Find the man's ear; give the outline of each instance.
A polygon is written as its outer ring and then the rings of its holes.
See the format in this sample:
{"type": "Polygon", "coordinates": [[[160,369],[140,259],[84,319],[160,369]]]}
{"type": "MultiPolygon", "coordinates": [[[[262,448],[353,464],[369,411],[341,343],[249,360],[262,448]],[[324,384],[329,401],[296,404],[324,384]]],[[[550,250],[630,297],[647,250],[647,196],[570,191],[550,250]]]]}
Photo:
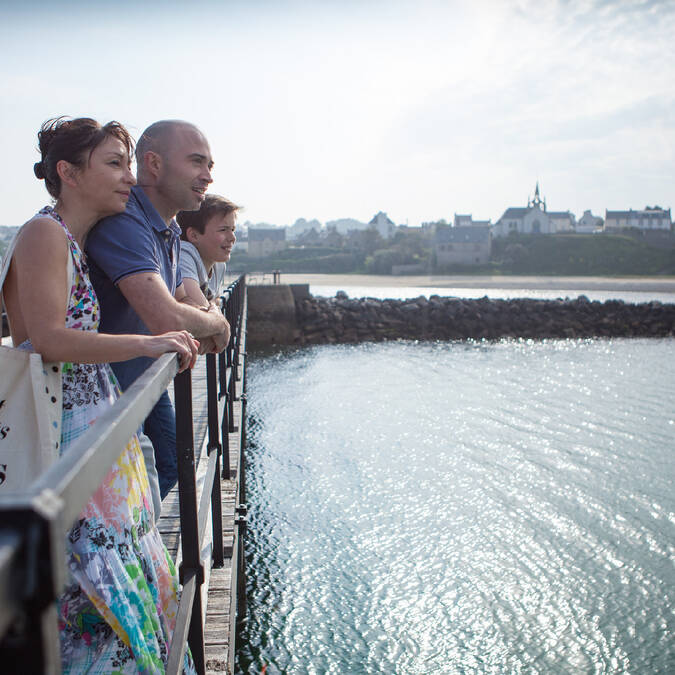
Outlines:
{"type": "Polygon", "coordinates": [[[61,182],[73,187],[77,186],[77,174],[78,170],[76,166],[65,160],[59,160],[56,165],[56,170],[61,182]]]}
{"type": "Polygon", "coordinates": [[[161,170],[162,164],[162,157],[158,153],[148,149],[143,156],[143,166],[146,173],[147,174],[157,178],[161,170]]]}

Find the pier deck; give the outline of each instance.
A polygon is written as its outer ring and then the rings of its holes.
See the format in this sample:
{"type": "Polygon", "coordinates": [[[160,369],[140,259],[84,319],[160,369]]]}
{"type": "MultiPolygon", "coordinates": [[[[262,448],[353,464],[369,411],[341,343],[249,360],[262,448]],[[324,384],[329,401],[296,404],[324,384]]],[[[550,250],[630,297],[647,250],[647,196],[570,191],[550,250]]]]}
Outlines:
{"type": "MultiPolygon", "coordinates": [[[[230,479],[221,479],[222,521],[225,559],[223,568],[211,568],[212,543],[210,522],[207,526],[208,537],[203,546],[201,559],[204,563],[205,579],[202,589],[202,601],[204,609],[204,625],[206,673],[232,673],[234,665],[234,646],[239,560],[238,532],[235,524],[236,508],[241,500],[239,462],[241,453],[243,414],[241,397],[243,385],[243,378],[236,382],[236,395],[233,418],[235,430],[229,434],[229,455],[230,479]]],[[[197,483],[197,500],[201,499],[202,490],[207,461],[207,422],[206,359],[202,355],[193,369],[192,376],[194,441],[197,483]]],[[[178,567],[181,560],[178,486],[175,486],[162,502],[162,511],[158,527],[170,555],[178,567]]],[[[240,375],[244,372],[244,347],[242,343],[239,370],[240,375]]],[[[173,392],[171,387],[170,394],[173,399],[173,392]]],[[[220,402],[222,408],[224,397],[220,402]]]]}

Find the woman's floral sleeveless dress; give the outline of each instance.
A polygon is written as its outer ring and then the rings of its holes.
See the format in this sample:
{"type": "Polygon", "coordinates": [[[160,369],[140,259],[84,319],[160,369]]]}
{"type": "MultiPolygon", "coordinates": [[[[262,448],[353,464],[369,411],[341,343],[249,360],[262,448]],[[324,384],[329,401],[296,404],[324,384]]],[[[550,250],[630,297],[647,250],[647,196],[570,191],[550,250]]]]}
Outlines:
{"type": "MultiPolygon", "coordinates": [[[[84,510],[68,535],[67,548],[69,576],[67,588],[59,602],[59,617],[63,672],[100,674],[123,673],[164,673],[178,606],[178,582],[175,568],[155,527],[152,500],[143,456],[138,441],[134,435],[84,510]]],[[[61,454],[66,453],[69,447],[119,396],[119,388],[108,364],[63,363],[63,404],[61,454]]],[[[62,225],[69,241],[74,277],[66,317],[66,328],[96,331],[99,323],[98,304],[80,248],[57,213],[49,206],[37,215],[51,217],[62,225]]],[[[195,672],[190,656],[186,655],[185,672],[195,672]]]]}

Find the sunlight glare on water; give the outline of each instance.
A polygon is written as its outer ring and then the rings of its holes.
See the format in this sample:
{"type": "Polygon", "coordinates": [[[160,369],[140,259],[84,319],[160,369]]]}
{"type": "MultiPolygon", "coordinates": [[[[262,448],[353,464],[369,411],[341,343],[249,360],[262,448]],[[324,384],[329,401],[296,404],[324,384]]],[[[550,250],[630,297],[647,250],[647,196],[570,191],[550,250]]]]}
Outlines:
{"type": "Polygon", "coordinates": [[[295,673],[548,673],[672,672],[675,667],[674,621],[675,477],[675,340],[579,340],[573,341],[426,344],[398,343],[320,347],[251,357],[248,370],[249,446],[247,451],[249,624],[237,654],[240,672],[295,673]]]}

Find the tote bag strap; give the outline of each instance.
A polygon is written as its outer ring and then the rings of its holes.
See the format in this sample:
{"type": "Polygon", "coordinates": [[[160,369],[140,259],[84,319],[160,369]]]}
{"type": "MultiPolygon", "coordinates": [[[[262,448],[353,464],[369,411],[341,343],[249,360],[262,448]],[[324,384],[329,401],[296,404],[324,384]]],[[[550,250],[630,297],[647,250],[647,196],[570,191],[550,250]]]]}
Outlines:
{"type": "Polygon", "coordinates": [[[4,299],[2,291],[3,285],[9,270],[10,263],[14,252],[19,235],[23,228],[23,226],[14,236],[11,240],[2,259],[0,267],[0,310],[4,310],[4,299]]]}
{"type": "MultiPolygon", "coordinates": [[[[25,490],[32,481],[58,458],[61,438],[62,406],[62,363],[45,363],[39,354],[2,346],[0,350],[0,358],[5,369],[3,384],[4,395],[12,394],[8,399],[10,403],[6,410],[13,434],[18,441],[18,446],[9,445],[3,448],[2,460],[5,468],[11,464],[11,475],[3,476],[4,494],[25,490]],[[14,379],[9,381],[10,369],[14,379]]],[[[22,227],[12,240],[0,266],[0,308],[3,304],[2,290],[18,239],[22,232],[22,227]]],[[[67,240],[67,277],[68,281],[66,305],[67,311],[75,279],[75,272],[71,244],[67,240]]],[[[9,425],[5,425],[6,431],[10,429],[9,425]]]]}

